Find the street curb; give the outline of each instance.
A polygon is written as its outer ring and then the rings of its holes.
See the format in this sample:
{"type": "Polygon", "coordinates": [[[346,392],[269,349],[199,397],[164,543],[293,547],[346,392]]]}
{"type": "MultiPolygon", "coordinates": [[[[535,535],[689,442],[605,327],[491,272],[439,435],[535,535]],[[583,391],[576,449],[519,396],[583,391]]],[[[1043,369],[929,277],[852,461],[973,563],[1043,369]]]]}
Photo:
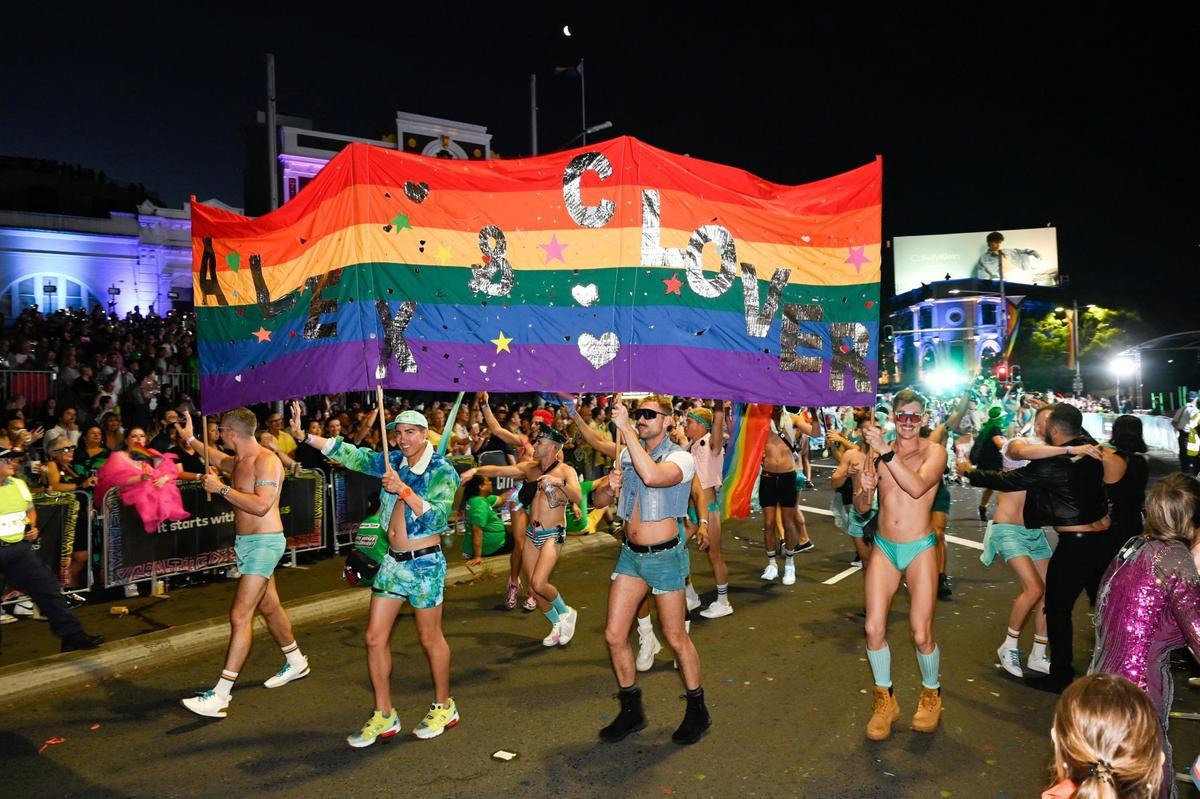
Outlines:
{"type": "MultiPolygon", "coordinates": [[[[95,650],[52,655],[0,669],[0,704],[16,701],[26,701],[51,692],[79,687],[119,677],[143,666],[167,664],[212,649],[218,649],[227,645],[229,628],[227,618],[218,617],[108,643],[95,650]]],[[[284,603],[294,626],[298,627],[346,614],[365,614],[369,603],[370,591],[354,589],[340,589],[318,595],[284,603]]],[[[447,588],[464,579],[470,580],[485,572],[497,572],[493,565],[500,565],[502,574],[507,571],[508,555],[486,558],[480,571],[473,572],[462,564],[448,569],[445,580],[447,588]]],[[[617,540],[608,534],[598,533],[586,536],[568,537],[562,553],[617,545],[617,540]]],[[[263,618],[255,616],[255,634],[265,633],[267,629],[263,618]]]]}

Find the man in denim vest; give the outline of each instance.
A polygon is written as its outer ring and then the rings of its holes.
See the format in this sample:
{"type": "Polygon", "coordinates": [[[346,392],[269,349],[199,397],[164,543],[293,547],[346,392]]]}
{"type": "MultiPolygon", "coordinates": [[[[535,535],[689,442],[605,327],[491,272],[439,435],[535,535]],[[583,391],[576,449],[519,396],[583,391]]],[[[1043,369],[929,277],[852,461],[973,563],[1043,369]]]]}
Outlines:
{"type": "Polygon", "coordinates": [[[609,485],[594,493],[596,506],[608,504],[614,495],[619,496],[618,515],[626,521],[625,541],[613,572],[605,635],[619,689],[620,711],[614,722],[600,731],[601,740],[613,743],[646,726],[640,690],[636,685],[635,658],[628,638],[639,604],[649,589],[656,600],[662,633],[674,650],[687,695],[687,713],[671,739],[678,744],[690,744],[699,740],[712,723],[704,703],[698,655],[685,627],[686,603],[684,589],[690,563],[682,532],[695,465],[693,457],[665,436],[666,425],[671,416],[672,398],[653,394],[641,400],[632,421],[618,394],[612,410],[612,420],[628,444],[611,473],[609,485]]]}

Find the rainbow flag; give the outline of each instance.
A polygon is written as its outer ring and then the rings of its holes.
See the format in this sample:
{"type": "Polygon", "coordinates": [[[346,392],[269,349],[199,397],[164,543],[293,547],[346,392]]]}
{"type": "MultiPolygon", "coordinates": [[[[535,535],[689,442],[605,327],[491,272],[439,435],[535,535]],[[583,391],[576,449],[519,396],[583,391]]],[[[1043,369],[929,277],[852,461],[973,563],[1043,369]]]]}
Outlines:
{"type": "Polygon", "coordinates": [[[1007,309],[1006,347],[1003,356],[1006,361],[1011,360],[1011,355],[1018,335],[1021,313],[1021,305],[1025,296],[1019,296],[1006,299],[1007,309]]]}
{"type": "Polygon", "coordinates": [[[774,406],[758,404],[745,405],[736,403],[733,410],[730,445],[727,449],[724,464],[724,480],[720,490],[719,500],[723,519],[747,517],[751,510],[751,499],[768,437],[771,433],[771,417],[774,406]]]}
{"type": "Polygon", "coordinates": [[[651,390],[683,395],[819,405],[859,405],[873,402],[876,382],[881,223],[881,160],[835,177],[799,186],[775,185],[733,168],[666,153],[630,138],[618,138],[575,150],[525,160],[447,161],[357,143],[340,152],[289,204],[256,220],[197,203],[191,204],[202,405],[206,413],[251,403],[346,390],[533,391],[599,392],[651,390]]]}

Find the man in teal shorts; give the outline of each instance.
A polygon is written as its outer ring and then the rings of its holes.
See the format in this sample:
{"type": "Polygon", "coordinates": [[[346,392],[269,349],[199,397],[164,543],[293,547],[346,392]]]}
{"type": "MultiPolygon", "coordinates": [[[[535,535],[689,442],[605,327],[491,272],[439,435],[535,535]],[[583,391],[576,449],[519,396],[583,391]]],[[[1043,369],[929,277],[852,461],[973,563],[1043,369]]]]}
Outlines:
{"type": "Polygon", "coordinates": [[[886,740],[900,712],[891,681],[891,654],[886,639],[886,625],[892,599],[905,576],[910,596],[910,626],[921,674],[922,690],[911,726],[914,731],[932,734],[938,727],[942,710],[940,691],[940,652],[932,635],[937,583],[936,536],[931,530],[931,509],[946,463],[945,449],[919,436],[926,409],[926,398],[909,388],[896,394],[893,406],[896,437],[894,445],[886,442],[879,427],[863,427],[863,439],[870,448],[868,466],[856,479],[855,507],[864,514],[870,511],[877,488],[879,497],[878,529],[865,571],[867,653],[874,681],[874,709],[866,730],[870,740],[886,740]]]}
{"type": "MultiPolygon", "coordinates": [[[[283,464],[276,454],[259,445],[256,439],[257,419],[247,408],[238,408],[224,414],[218,427],[220,441],[235,452],[232,456],[215,447],[208,447],[207,458],[220,472],[230,474],[230,484],[226,485],[212,472],[205,475],[204,486],[206,491],[220,495],[234,508],[235,550],[240,577],[230,614],[231,628],[224,670],[214,687],[182,701],[183,706],[199,715],[218,718],[226,717],[234,683],[251,649],[255,611],[262,613],[272,636],[279,645],[286,659],[283,667],[263,684],[268,688],[277,688],[310,674],[309,663],[296,644],[290,619],[279,598],[272,572],[287,549],[279,507],[280,490],[284,476],[283,464]]],[[[203,455],[204,444],[194,437],[190,414],[183,414],[184,423],[177,426],[184,440],[203,455]]]]}
{"type": "Polygon", "coordinates": [[[373,581],[368,623],[365,637],[369,674],[375,699],[375,712],[359,731],[346,739],[351,747],[362,748],[399,733],[401,726],[391,700],[390,681],[392,658],[389,642],[395,621],[406,601],[413,607],[419,638],[428,660],[434,684],[434,700],[426,716],[413,731],[415,737],[425,739],[436,737],[459,722],[458,710],[450,693],[450,650],[442,629],[442,604],[446,563],[438,536],[445,528],[460,481],[453,467],[428,440],[428,421],[419,411],[402,411],[387,428],[398,434],[398,446],[386,454],[345,443],[341,437],[330,439],[301,433],[299,403],[292,402],[292,429],[300,442],[317,448],[327,457],[350,469],[381,478],[380,527],[387,531],[388,550],[373,581]]]}

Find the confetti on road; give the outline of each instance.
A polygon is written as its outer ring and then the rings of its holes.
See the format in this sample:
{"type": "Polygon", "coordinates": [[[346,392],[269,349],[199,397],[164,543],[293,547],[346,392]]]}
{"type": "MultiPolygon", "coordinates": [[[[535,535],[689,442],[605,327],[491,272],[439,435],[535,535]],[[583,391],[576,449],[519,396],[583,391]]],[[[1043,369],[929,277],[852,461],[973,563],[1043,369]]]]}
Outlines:
{"type": "Polygon", "coordinates": [[[90,731],[95,731],[100,729],[101,728],[101,724],[97,723],[95,723],[90,726],[90,731]]]}
{"type": "Polygon", "coordinates": [[[65,742],[65,738],[61,737],[53,737],[48,739],[47,739],[39,749],[38,754],[42,754],[46,749],[52,746],[61,744],[65,742]]]}

